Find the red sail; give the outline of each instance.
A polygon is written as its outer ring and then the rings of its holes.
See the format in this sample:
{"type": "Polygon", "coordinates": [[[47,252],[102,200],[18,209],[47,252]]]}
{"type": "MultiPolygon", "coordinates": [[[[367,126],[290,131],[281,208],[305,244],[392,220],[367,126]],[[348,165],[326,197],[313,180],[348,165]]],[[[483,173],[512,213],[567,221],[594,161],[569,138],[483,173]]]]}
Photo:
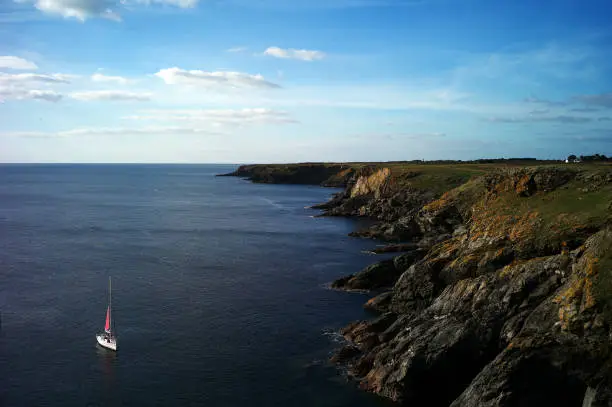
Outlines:
{"type": "Polygon", "coordinates": [[[110,330],[110,307],[107,308],[106,318],[105,327],[105,331],[109,332],[110,330]]]}

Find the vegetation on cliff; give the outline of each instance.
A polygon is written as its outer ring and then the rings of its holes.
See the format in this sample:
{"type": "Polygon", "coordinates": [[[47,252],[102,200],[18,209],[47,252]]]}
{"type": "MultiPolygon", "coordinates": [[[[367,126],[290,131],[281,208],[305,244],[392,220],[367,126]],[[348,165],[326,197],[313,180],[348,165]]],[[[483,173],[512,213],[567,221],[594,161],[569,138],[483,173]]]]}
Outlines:
{"type": "Polygon", "coordinates": [[[362,388],[406,405],[450,406],[612,406],[612,174],[612,168],[604,162],[587,164],[533,162],[484,160],[470,163],[427,163],[329,164],[313,171],[318,175],[306,178],[304,164],[280,170],[294,175],[274,175],[278,169],[244,168],[235,174],[264,182],[290,182],[291,177],[323,185],[345,185],[345,190],[320,206],[325,216],[366,216],[378,221],[373,227],[353,234],[396,242],[387,248],[378,248],[377,252],[404,251],[394,258],[375,264],[332,283],[333,288],[349,290],[376,290],[378,294],[363,306],[381,314],[377,319],[352,323],[341,331],[348,343],[331,360],[344,366],[362,388]]]}
{"type": "MultiPolygon", "coordinates": [[[[385,285],[392,274],[398,276],[392,289],[368,301],[365,306],[381,312],[379,320],[355,322],[343,330],[352,352],[340,352],[333,360],[344,365],[363,388],[407,405],[456,406],[495,406],[580,405],[587,394],[592,407],[612,402],[612,376],[607,369],[611,360],[609,341],[612,323],[612,232],[610,228],[612,196],[612,172],[608,166],[557,166],[495,168],[479,175],[398,217],[385,222],[391,228],[399,224],[426,254],[395,263],[404,271],[384,274],[385,285]],[[432,395],[431,388],[439,389],[432,395]]],[[[375,193],[368,192],[374,201],[379,200],[375,193]]]]}

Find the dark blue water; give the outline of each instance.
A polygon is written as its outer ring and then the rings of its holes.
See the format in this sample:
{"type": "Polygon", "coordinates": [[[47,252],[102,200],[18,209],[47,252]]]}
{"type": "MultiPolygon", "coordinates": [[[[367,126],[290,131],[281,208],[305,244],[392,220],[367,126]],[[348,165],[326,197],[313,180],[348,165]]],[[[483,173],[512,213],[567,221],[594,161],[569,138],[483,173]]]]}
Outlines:
{"type": "Polygon", "coordinates": [[[372,242],[352,239],[345,235],[357,226],[349,219],[311,218],[317,212],[303,207],[327,200],[332,190],[315,187],[252,184],[236,178],[216,178],[212,175],[234,169],[228,166],[55,165],[0,165],[0,405],[9,406],[353,406],[379,405],[378,398],[360,392],[325,361],[336,344],[328,333],[353,320],[367,317],[360,307],[367,297],[327,290],[322,285],[340,276],[357,270],[376,259],[359,252],[372,246],[372,242]],[[113,305],[120,352],[116,354],[97,348],[94,334],[103,328],[109,274],[113,276],[113,305]]]}

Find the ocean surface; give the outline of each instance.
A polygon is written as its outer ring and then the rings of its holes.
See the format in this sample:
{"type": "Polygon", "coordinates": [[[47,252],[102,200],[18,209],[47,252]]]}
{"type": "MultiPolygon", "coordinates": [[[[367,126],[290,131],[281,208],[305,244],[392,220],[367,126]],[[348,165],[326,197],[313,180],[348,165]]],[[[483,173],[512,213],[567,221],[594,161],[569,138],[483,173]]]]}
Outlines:
{"type": "Polygon", "coordinates": [[[380,259],[361,252],[374,246],[375,242],[349,238],[346,234],[358,227],[353,219],[311,217],[319,212],[304,207],[327,200],[334,190],[308,186],[255,184],[236,178],[213,175],[234,170],[234,166],[188,165],[0,165],[0,403],[3,407],[82,406],[370,406],[387,405],[375,396],[361,392],[326,360],[338,343],[334,332],[352,320],[370,317],[361,307],[367,296],[327,290],[324,284],[380,259]],[[108,276],[113,276],[113,312],[119,350],[116,354],[97,347],[94,335],[103,329],[107,300],[108,276]]]}

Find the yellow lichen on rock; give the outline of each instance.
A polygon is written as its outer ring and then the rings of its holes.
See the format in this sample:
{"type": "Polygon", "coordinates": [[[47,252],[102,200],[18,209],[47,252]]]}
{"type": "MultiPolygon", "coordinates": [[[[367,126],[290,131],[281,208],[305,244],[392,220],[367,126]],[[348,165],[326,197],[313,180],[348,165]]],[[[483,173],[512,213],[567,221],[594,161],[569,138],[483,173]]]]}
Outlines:
{"type": "Polygon", "coordinates": [[[432,248],[428,257],[430,259],[447,259],[456,256],[461,244],[460,238],[456,237],[444,241],[438,244],[432,248]]]}
{"type": "Polygon", "coordinates": [[[440,210],[448,206],[450,202],[451,196],[450,192],[445,192],[439,199],[435,200],[428,204],[423,207],[422,209],[427,212],[435,212],[440,210]]]}
{"type": "Polygon", "coordinates": [[[594,292],[594,284],[598,274],[598,267],[599,259],[588,252],[583,257],[577,265],[580,271],[576,274],[572,278],[565,289],[558,294],[553,301],[559,305],[559,318],[562,330],[569,330],[575,317],[584,312],[594,307],[597,303],[597,299],[594,292]]]}
{"type": "Polygon", "coordinates": [[[530,182],[532,179],[530,175],[526,174],[518,178],[518,180],[515,185],[515,191],[520,195],[525,195],[529,193],[529,186],[530,182]]]}
{"type": "Polygon", "coordinates": [[[598,267],[599,259],[587,256],[585,268],[585,291],[583,300],[581,310],[586,310],[596,305],[596,298],[593,291],[594,279],[597,278],[598,271],[598,267]]]}
{"type": "Polygon", "coordinates": [[[518,241],[523,240],[533,235],[537,228],[541,222],[541,219],[537,211],[528,212],[514,219],[516,223],[510,228],[508,235],[510,241],[514,242],[518,241]]]}

